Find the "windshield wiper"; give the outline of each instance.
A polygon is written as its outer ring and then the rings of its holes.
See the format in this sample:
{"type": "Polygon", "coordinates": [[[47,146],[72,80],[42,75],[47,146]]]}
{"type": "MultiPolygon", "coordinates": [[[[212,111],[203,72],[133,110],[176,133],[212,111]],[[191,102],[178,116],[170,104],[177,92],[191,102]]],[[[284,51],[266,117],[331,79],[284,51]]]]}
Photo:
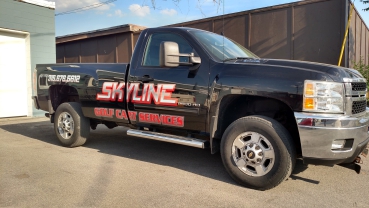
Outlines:
{"type": "Polygon", "coordinates": [[[250,60],[254,60],[256,58],[248,57],[236,57],[234,58],[228,58],[223,60],[223,62],[235,60],[242,60],[246,59],[250,60]]]}

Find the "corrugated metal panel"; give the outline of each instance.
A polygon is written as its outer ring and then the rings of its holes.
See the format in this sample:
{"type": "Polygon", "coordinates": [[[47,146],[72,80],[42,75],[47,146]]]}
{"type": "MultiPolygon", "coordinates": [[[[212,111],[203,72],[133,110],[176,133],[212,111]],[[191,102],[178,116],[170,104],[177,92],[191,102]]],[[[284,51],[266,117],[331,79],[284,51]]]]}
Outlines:
{"type": "Polygon", "coordinates": [[[134,46],[135,46],[139,37],[140,33],[133,33],[133,44],[132,42],[134,48],[134,46]]]}
{"type": "Polygon", "coordinates": [[[213,31],[213,20],[210,21],[202,22],[191,24],[184,24],[184,26],[194,28],[210,31],[213,31]]]}
{"type": "MultiPolygon", "coordinates": [[[[345,12],[345,0],[314,0],[310,1],[304,1],[249,11],[226,15],[224,19],[224,25],[225,35],[245,46],[261,57],[266,58],[280,58],[313,61],[332,64],[337,64],[342,42],[344,30],[345,12]]],[[[172,26],[179,26],[192,27],[212,31],[212,25],[214,25],[214,32],[219,34],[223,29],[223,16],[216,17],[177,24],[172,26]]]]}
{"type": "MultiPolygon", "coordinates": [[[[341,0],[341,6],[342,14],[340,18],[341,24],[341,32],[342,30],[341,37],[341,41],[340,45],[341,49],[340,50],[342,49],[342,45],[344,40],[345,34],[347,28],[347,24],[349,12],[349,0],[341,0]]],[[[349,59],[348,42],[346,38],[345,43],[345,49],[342,55],[341,66],[346,67],[350,66],[349,65],[349,59]]],[[[338,56],[337,61],[337,65],[338,63],[340,58],[338,56]]],[[[341,51],[340,52],[341,54],[341,51]]]]}
{"type": "Polygon", "coordinates": [[[361,22],[361,34],[360,41],[361,39],[360,48],[360,55],[364,62],[365,64],[366,56],[367,56],[366,53],[366,47],[365,49],[366,43],[365,36],[366,30],[364,22],[361,22]]]}
{"type": "Polygon", "coordinates": [[[116,42],[115,35],[110,35],[108,36],[99,37],[98,39],[98,63],[116,63],[116,42]]]}
{"type": "Polygon", "coordinates": [[[223,23],[223,19],[215,20],[214,23],[214,31],[212,32],[219,34],[223,31],[223,26],[224,24],[224,35],[229,38],[241,44],[242,45],[247,45],[248,39],[248,16],[240,16],[236,17],[230,18],[225,18],[223,23]]]}
{"type": "Polygon", "coordinates": [[[288,59],[291,57],[290,53],[290,49],[291,39],[288,39],[289,37],[288,33],[290,33],[288,23],[288,8],[285,9],[273,10],[265,12],[254,14],[251,15],[251,43],[250,50],[261,57],[275,58],[282,59],[288,59]]]}
{"type": "Polygon", "coordinates": [[[355,31],[356,26],[356,22],[357,16],[356,11],[353,11],[353,12],[350,23],[349,32],[347,39],[348,43],[348,50],[349,55],[348,59],[350,60],[349,62],[349,66],[352,67],[352,60],[356,60],[355,43],[356,29],[355,31]]]}
{"type": "Polygon", "coordinates": [[[365,64],[368,65],[369,63],[369,31],[366,27],[365,30],[365,56],[366,54],[365,59],[365,64]]]}
{"type": "Polygon", "coordinates": [[[354,63],[355,63],[359,62],[361,58],[365,62],[363,63],[369,64],[368,56],[369,54],[369,39],[368,28],[367,26],[360,16],[356,9],[354,9],[352,16],[352,18],[350,24],[348,42],[349,40],[348,45],[350,64],[348,66],[353,67],[354,63]]]}
{"type": "Polygon", "coordinates": [[[131,50],[128,49],[130,48],[131,46],[132,48],[130,39],[131,34],[127,33],[122,33],[124,34],[117,34],[117,50],[118,54],[117,55],[118,59],[117,62],[120,63],[125,63],[129,62],[129,60],[132,54],[131,55],[131,50]]]}
{"type": "Polygon", "coordinates": [[[56,46],[56,63],[64,63],[64,45],[60,44],[56,46]]]}
{"type": "Polygon", "coordinates": [[[342,43],[341,38],[342,34],[341,21],[340,16],[344,15],[344,11],[341,7],[341,1],[326,1],[322,2],[295,7],[294,16],[294,59],[318,62],[332,64],[337,64],[342,43]]]}
{"type": "Polygon", "coordinates": [[[361,58],[361,25],[362,23],[360,18],[356,12],[355,19],[355,59],[353,59],[357,62],[359,62],[361,58]]]}
{"type": "Polygon", "coordinates": [[[80,46],[79,42],[69,42],[64,45],[65,49],[65,63],[79,63],[80,46]]]}
{"type": "Polygon", "coordinates": [[[92,38],[94,39],[87,39],[80,41],[81,53],[81,63],[96,63],[97,61],[97,38],[92,38]]]}

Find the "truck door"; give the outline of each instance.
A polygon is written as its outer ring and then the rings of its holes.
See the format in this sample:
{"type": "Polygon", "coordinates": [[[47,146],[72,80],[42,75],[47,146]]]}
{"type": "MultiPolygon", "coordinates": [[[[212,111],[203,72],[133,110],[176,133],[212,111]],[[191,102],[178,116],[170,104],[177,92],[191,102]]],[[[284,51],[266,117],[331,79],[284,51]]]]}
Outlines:
{"type": "MultiPolygon", "coordinates": [[[[127,91],[128,106],[131,122],[140,126],[152,128],[158,128],[173,127],[186,130],[199,131],[205,131],[207,112],[208,82],[208,72],[209,68],[206,58],[198,53],[199,48],[194,47],[191,43],[190,37],[185,38],[186,34],[182,34],[171,32],[159,31],[154,29],[154,32],[149,30],[145,37],[144,43],[141,49],[136,46],[136,50],[140,50],[139,60],[135,68],[131,69],[130,74],[128,79],[129,83],[127,91]],[[180,53],[192,53],[202,58],[202,63],[196,72],[189,71],[191,66],[180,66],[173,68],[161,68],[159,65],[159,49],[162,41],[172,41],[178,44],[180,53]]],[[[179,62],[188,62],[188,57],[181,57],[179,62]]]]}

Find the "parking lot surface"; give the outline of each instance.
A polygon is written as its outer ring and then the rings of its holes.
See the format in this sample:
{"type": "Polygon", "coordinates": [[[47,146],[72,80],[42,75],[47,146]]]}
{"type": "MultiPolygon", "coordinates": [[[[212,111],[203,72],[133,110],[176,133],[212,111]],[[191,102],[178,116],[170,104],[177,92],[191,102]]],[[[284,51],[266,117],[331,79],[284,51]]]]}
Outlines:
{"type": "Polygon", "coordinates": [[[364,162],[361,166],[361,173],[357,174],[351,167],[336,166],[332,167],[305,165],[299,160],[291,177],[276,188],[266,191],[257,191],[239,186],[232,180],[223,167],[219,154],[211,155],[209,150],[205,150],[151,140],[129,137],[122,126],[111,130],[102,125],[98,126],[97,130],[91,131],[90,138],[84,146],[75,148],[66,148],[61,146],[54,134],[53,125],[45,118],[15,118],[13,119],[0,119],[0,207],[7,207],[369,207],[369,159],[364,157],[364,162]]]}

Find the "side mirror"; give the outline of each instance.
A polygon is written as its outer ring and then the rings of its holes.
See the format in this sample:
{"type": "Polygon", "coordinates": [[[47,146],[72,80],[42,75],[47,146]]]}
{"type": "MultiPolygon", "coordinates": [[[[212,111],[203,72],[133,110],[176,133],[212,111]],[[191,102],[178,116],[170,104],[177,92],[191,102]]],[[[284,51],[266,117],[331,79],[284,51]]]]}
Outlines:
{"type": "Polygon", "coordinates": [[[185,65],[190,66],[197,65],[201,64],[201,59],[200,57],[196,57],[195,58],[194,53],[188,54],[183,54],[179,53],[179,48],[177,43],[168,41],[162,41],[160,45],[160,49],[159,53],[160,53],[159,57],[159,61],[160,67],[177,67],[180,65],[185,65]],[[179,62],[179,57],[188,57],[190,61],[186,62],[179,62]]]}
{"type": "Polygon", "coordinates": [[[173,42],[161,42],[160,46],[159,57],[159,61],[160,67],[178,67],[179,65],[179,48],[177,43],[173,42]]]}

